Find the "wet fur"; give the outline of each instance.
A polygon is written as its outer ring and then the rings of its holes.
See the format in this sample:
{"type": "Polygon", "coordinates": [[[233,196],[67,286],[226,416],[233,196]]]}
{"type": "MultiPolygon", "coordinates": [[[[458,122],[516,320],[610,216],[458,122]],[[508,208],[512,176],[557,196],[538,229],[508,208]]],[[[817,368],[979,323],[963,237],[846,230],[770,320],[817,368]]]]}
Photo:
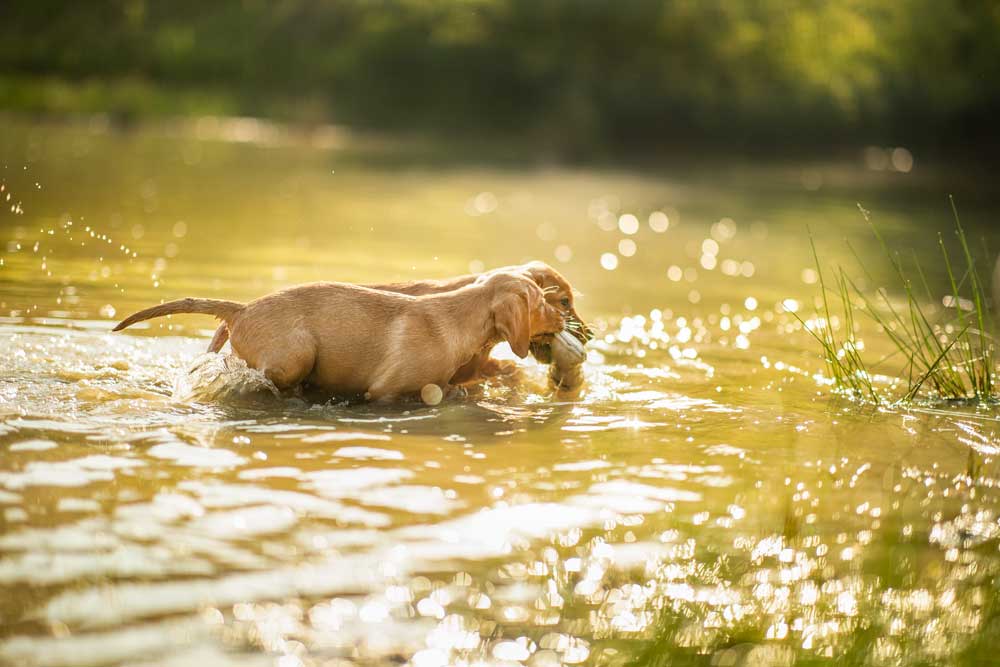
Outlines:
{"type": "MultiPolygon", "coordinates": [[[[541,288],[548,303],[563,312],[572,333],[585,344],[592,337],[591,332],[575,310],[575,294],[570,284],[557,270],[542,262],[534,261],[521,265],[503,267],[479,274],[468,274],[450,278],[366,285],[369,289],[414,296],[423,296],[447,293],[467,286],[484,279],[495,273],[512,273],[528,278],[541,288]],[[569,306],[562,305],[565,298],[569,306]]],[[[509,365],[489,357],[492,344],[481,349],[468,363],[458,370],[452,380],[452,384],[468,383],[480,378],[510,373],[512,369],[509,365]]],[[[530,343],[531,354],[541,363],[552,363],[551,350],[547,340],[541,336],[530,343]]],[[[229,338],[228,326],[224,321],[217,329],[208,348],[209,352],[218,353],[229,338]]]]}
{"type": "Polygon", "coordinates": [[[225,322],[234,353],[283,390],[304,383],[336,395],[382,400],[415,393],[429,383],[443,387],[478,380],[478,367],[469,364],[500,341],[507,341],[518,356],[527,356],[531,338],[560,331],[564,326],[563,315],[545,301],[544,294],[534,281],[516,273],[494,272],[446,292],[414,296],[343,283],[316,283],[291,287],[245,304],[208,299],[184,299],[149,308],[122,320],[115,332],[140,321],[169,314],[189,312],[214,315],[225,322]]]}

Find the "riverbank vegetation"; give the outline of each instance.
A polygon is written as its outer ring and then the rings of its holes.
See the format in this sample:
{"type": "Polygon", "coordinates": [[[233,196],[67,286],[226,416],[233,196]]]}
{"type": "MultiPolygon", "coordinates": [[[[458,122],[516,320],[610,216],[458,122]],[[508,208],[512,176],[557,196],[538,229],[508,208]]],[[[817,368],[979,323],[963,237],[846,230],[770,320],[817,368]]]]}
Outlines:
{"type": "Polygon", "coordinates": [[[831,272],[824,270],[814,242],[812,246],[820,290],[816,317],[808,321],[795,315],[820,346],[835,389],[865,402],[905,404],[919,397],[987,403],[998,400],[995,355],[995,328],[988,290],[991,255],[984,241],[978,253],[967,235],[952,198],[951,207],[954,218],[954,241],[949,244],[942,233],[937,236],[940,254],[948,285],[943,294],[933,289],[916,254],[890,248],[868,211],[861,209],[896,278],[895,293],[882,286],[871,290],[860,286],[877,284],[855,252],[864,282],[855,279],[840,265],[831,272]],[[858,313],[866,316],[880,334],[887,337],[894,351],[871,364],[863,354],[865,346],[859,335],[858,313]],[[902,371],[898,374],[877,382],[878,374],[891,373],[892,367],[902,371]]]}
{"type": "Polygon", "coordinates": [[[513,0],[342,2],[227,0],[210,3],[105,0],[77,5],[49,0],[11,0],[0,14],[0,108],[41,113],[107,112],[126,119],[146,115],[216,113],[253,115],[305,122],[335,122],[363,128],[501,137],[570,156],[612,150],[638,152],[686,146],[826,148],[840,143],[945,147],[974,146],[997,136],[1000,69],[1000,14],[990,4],[943,0],[797,2],[705,3],[684,0],[599,2],[513,0]]]}

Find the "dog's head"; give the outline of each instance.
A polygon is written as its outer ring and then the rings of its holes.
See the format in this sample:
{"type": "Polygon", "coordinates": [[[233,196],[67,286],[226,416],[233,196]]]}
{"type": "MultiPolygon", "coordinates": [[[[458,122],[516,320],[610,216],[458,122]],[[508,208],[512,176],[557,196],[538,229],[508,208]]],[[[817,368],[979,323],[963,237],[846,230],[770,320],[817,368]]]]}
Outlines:
{"type": "MultiPolygon", "coordinates": [[[[593,338],[593,332],[583,321],[575,309],[575,297],[573,289],[569,283],[558,271],[541,261],[533,261],[518,267],[519,271],[527,276],[541,288],[548,303],[560,310],[566,318],[566,329],[584,345],[593,338]]],[[[541,363],[552,363],[551,340],[546,336],[531,341],[530,350],[533,356],[541,363]]]]}
{"type": "Polygon", "coordinates": [[[494,272],[486,279],[485,284],[493,290],[491,305],[496,335],[509,343],[514,353],[523,359],[529,352],[532,339],[562,331],[566,325],[566,319],[562,311],[549,303],[542,289],[533,280],[521,275],[505,272],[494,272]]]}
{"type": "Polygon", "coordinates": [[[521,271],[541,288],[548,303],[562,312],[567,322],[566,329],[584,344],[593,338],[592,332],[579,315],[575,309],[575,297],[573,289],[567,280],[555,269],[541,261],[533,261],[521,266],[521,271]]]}

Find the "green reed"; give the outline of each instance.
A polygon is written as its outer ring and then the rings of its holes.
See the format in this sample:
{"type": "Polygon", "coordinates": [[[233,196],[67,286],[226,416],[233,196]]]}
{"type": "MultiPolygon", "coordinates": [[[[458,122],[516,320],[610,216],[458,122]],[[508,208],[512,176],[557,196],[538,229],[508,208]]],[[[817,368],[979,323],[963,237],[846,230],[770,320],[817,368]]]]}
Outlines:
{"type": "MultiPolygon", "coordinates": [[[[948,318],[928,305],[936,301],[922,266],[913,253],[911,270],[907,270],[900,253],[892,250],[866,210],[858,206],[890,264],[904,298],[902,304],[893,301],[885,287],[876,288],[874,295],[867,294],[840,266],[835,272],[836,284],[828,288],[814,242],[810,239],[821,290],[822,322],[810,327],[799,315],[793,313],[819,343],[834,385],[838,390],[855,398],[880,404],[909,402],[921,394],[940,399],[990,401],[998,399],[994,376],[995,366],[989,298],[974,255],[952,199],[955,232],[961,251],[959,262],[954,262],[941,233],[938,242],[950,290],[944,306],[955,311],[955,317],[948,318]],[[892,343],[895,352],[871,366],[862,358],[856,336],[857,326],[854,311],[860,311],[873,321],[892,343]],[[900,355],[907,390],[894,400],[872,382],[872,368],[900,355]],[[843,319],[842,335],[835,334],[831,316],[830,300],[838,302],[843,319]],[[923,294],[918,294],[916,284],[923,288],[923,294]]],[[[849,245],[870,284],[876,284],[857,252],[849,245]]]]}
{"type": "Polygon", "coordinates": [[[837,388],[859,398],[879,403],[880,398],[872,382],[872,377],[860,353],[860,346],[856,337],[854,314],[855,307],[851,298],[850,282],[841,268],[837,270],[835,298],[839,302],[844,321],[844,335],[842,339],[838,338],[833,326],[833,321],[827,285],[813,238],[810,231],[810,241],[821,290],[822,314],[823,320],[812,327],[795,312],[791,312],[800,322],[804,328],[822,347],[825,361],[829,372],[837,388]]]}

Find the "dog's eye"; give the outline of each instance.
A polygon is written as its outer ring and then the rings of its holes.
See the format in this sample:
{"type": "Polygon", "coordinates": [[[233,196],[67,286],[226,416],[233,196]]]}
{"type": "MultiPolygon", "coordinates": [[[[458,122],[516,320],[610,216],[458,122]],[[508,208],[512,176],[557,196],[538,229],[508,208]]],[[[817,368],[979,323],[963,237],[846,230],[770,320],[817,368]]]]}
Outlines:
{"type": "Polygon", "coordinates": [[[570,299],[567,297],[563,297],[560,302],[563,308],[569,308],[570,306],[570,299]]]}

